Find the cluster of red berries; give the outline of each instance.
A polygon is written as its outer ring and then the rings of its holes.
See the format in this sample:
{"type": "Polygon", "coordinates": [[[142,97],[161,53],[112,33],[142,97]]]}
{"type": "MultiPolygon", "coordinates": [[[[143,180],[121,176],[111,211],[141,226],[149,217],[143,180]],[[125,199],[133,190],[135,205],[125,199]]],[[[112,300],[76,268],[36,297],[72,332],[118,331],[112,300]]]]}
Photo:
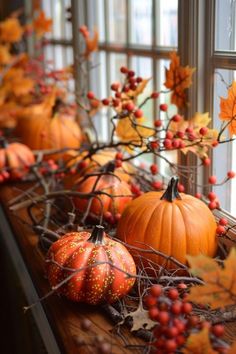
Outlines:
{"type": "Polygon", "coordinates": [[[71,168],[69,172],[70,172],[71,175],[73,175],[77,173],[79,173],[85,169],[87,166],[88,168],[88,162],[84,160],[81,160],[81,161],[71,168]]]}
{"type": "Polygon", "coordinates": [[[59,171],[59,166],[53,159],[49,159],[48,161],[43,162],[42,166],[39,169],[40,173],[43,175],[48,176],[46,175],[51,175],[53,174],[57,179],[61,179],[65,177],[65,175],[64,173],[59,171]]]}
{"type": "Polygon", "coordinates": [[[104,216],[104,220],[109,224],[111,225],[115,225],[120,219],[121,218],[121,214],[120,213],[116,213],[114,214],[109,211],[106,211],[103,216],[104,216]]]}
{"type": "Polygon", "coordinates": [[[228,220],[225,218],[220,218],[218,222],[218,226],[217,227],[216,232],[218,235],[222,235],[226,233],[227,232],[226,227],[228,224],[228,220]]]}
{"type": "Polygon", "coordinates": [[[171,288],[164,292],[162,287],[159,285],[152,286],[149,293],[145,299],[145,304],[148,309],[150,318],[157,323],[153,330],[154,341],[152,342],[153,352],[157,354],[172,354],[184,347],[187,339],[190,334],[198,331],[207,326],[210,331],[210,338],[213,348],[218,350],[220,353],[224,353],[226,346],[224,342],[220,339],[224,333],[224,327],[220,325],[211,326],[209,322],[200,321],[199,317],[192,314],[192,305],[185,300],[187,285],[182,283],[176,288],[171,288]]]}

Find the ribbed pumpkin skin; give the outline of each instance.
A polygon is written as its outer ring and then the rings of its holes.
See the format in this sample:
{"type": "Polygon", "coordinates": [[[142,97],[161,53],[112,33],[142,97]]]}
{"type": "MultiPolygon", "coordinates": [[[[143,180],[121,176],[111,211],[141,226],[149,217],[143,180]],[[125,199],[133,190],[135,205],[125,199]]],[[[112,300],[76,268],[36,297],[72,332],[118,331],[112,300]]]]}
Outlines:
{"type": "MultiPolygon", "coordinates": [[[[214,217],[206,205],[201,201],[189,195],[180,193],[182,200],[176,199],[171,202],[165,200],[161,200],[162,192],[149,192],[134,200],[129,204],[123,213],[118,225],[117,234],[120,239],[131,245],[141,248],[149,248],[141,243],[144,243],[168,255],[172,256],[182,263],[186,264],[186,255],[197,255],[200,253],[210,256],[214,256],[217,247],[216,238],[216,223],[214,217]]],[[[141,255],[159,264],[163,264],[164,260],[158,256],[144,253],[141,255]]],[[[167,268],[175,268],[173,263],[169,263],[167,268]]],[[[132,253],[137,255],[137,250],[132,253]]]]}
{"type": "MultiPolygon", "coordinates": [[[[110,262],[122,270],[131,274],[136,274],[136,269],[134,261],[131,255],[123,245],[114,241],[105,235],[103,238],[104,244],[96,244],[87,240],[92,235],[87,232],[77,232],[67,234],[53,244],[50,248],[48,253],[47,260],[52,259],[62,266],[74,269],[78,269],[99,262],[110,262]]],[[[127,278],[126,274],[108,264],[101,264],[93,267],[89,267],[83,271],[79,272],[58,289],[58,292],[62,294],[71,300],[78,302],[84,302],[94,305],[105,301],[111,303],[116,301],[128,293],[135,282],[135,278],[127,278]]],[[[58,284],[69,276],[72,272],[61,269],[58,265],[48,262],[46,266],[47,273],[50,284],[54,286],[58,284]]]]}
{"type": "Polygon", "coordinates": [[[28,170],[26,168],[35,163],[35,159],[33,154],[31,150],[26,146],[22,144],[18,143],[10,143],[12,144],[7,144],[6,147],[0,148],[0,171],[6,169],[10,174],[10,178],[13,179],[17,179],[22,177],[27,174],[28,170]]]}
{"type": "MultiPolygon", "coordinates": [[[[94,191],[102,191],[116,197],[112,198],[106,195],[102,194],[97,196],[100,198],[101,202],[96,198],[93,198],[90,208],[90,214],[101,215],[102,211],[104,213],[108,211],[114,215],[117,213],[122,213],[126,206],[128,202],[132,201],[130,186],[124,181],[120,181],[116,176],[108,175],[102,175],[97,183],[94,191]],[[122,197],[118,196],[122,195],[122,197]]],[[[97,176],[90,176],[85,181],[78,185],[77,192],[88,193],[92,192],[93,187],[97,180],[97,176]]],[[[74,201],[76,207],[80,212],[84,212],[87,209],[89,201],[88,199],[75,198],[74,201]]]]}
{"type": "Polygon", "coordinates": [[[71,148],[77,148],[80,146],[82,139],[82,134],[80,129],[74,118],[68,115],[57,113],[53,117],[49,117],[43,114],[30,117],[23,117],[19,118],[18,123],[17,131],[22,140],[22,142],[34,150],[57,149],[61,149],[66,147],[71,148]]]}

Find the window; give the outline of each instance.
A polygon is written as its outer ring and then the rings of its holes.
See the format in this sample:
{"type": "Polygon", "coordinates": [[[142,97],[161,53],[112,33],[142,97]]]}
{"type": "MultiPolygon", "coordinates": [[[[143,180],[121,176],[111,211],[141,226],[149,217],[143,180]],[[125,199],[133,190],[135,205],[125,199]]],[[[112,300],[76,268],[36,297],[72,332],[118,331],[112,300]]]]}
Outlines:
{"type": "MultiPolygon", "coordinates": [[[[227,97],[227,86],[231,84],[236,78],[236,39],[235,35],[236,31],[236,5],[235,1],[229,0],[209,0],[207,10],[210,18],[209,25],[209,34],[207,46],[209,49],[207,55],[206,62],[210,62],[208,73],[206,80],[209,84],[208,89],[208,106],[213,118],[213,126],[219,129],[221,124],[219,117],[220,97],[227,97]]],[[[232,170],[236,171],[236,142],[234,141],[230,144],[222,144],[213,151],[213,159],[212,174],[216,175],[219,182],[223,181],[228,170],[232,170]]],[[[221,207],[236,217],[236,184],[234,179],[223,186],[213,188],[219,197],[221,207]]],[[[226,129],[223,136],[230,137],[226,129]]]]}

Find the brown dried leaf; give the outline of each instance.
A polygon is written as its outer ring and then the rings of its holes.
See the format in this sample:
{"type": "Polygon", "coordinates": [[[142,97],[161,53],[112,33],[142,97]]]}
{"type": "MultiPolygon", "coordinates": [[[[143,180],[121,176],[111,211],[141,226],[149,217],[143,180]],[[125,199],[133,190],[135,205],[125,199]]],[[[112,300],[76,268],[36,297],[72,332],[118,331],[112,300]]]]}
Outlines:
{"type": "Polygon", "coordinates": [[[149,316],[148,311],[143,309],[142,303],[140,303],[138,307],[135,311],[126,313],[124,318],[122,322],[119,324],[123,324],[126,318],[131,317],[133,321],[131,331],[136,331],[140,329],[147,329],[149,330],[153,328],[156,324],[156,322],[152,321],[149,316]]]}

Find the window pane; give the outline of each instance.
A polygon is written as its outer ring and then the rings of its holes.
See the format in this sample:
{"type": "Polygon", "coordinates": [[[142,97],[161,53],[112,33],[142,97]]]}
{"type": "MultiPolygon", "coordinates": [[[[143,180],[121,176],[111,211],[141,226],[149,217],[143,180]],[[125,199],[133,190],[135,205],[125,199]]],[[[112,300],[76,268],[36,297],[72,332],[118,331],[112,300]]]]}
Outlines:
{"type": "Polygon", "coordinates": [[[177,47],[178,35],[178,0],[156,0],[156,33],[157,45],[164,46],[177,47]]]}
{"type": "Polygon", "coordinates": [[[126,0],[110,0],[107,2],[108,6],[108,21],[109,25],[108,30],[107,36],[108,34],[108,39],[110,42],[121,43],[126,43],[126,0]]]}
{"type": "Polygon", "coordinates": [[[215,50],[236,50],[236,38],[235,34],[236,26],[236,2],[233,0],[216,0],[216,7],[215,40],[215,50]]]}
{"type": "Polygon", "coordinates": [[[96,26],[97,25],[99,33],[99,40],[100,42],[104,42],[106,40],[105,35],[105,13],[104,4],[104,0],[97,0],[97,9],[96,7],[97,13],[97,18],[98,18],[97,22],[96,26]]]}
{"type": "Polygon", "coordinates": [[[110,54],[110,83],[116,82],[122,80],[124,77],[125,76],[121,74],[120,69],[121,66],[126,66],[126,55],[124,54],[110,54]]]}
{"type": "MultiPolygon", "coordinates": [[[[236,170],[236,143],[235,141],[232,143],[220,144],[217,148],[213,150],[213,174],[217,176],[218,183],[224,180],[229,170],[236,170]]],[[[217,69],[215,74],[214,93],[214,100],[213,123],[215,128],[219,130],[222,122],[219,118],[220,106],[220,97],[227,97],[227,90],[226,83],[231,84],[235,76],[235,72],[221,69],[217,69]]],[[[236,212],[235,208],[236,202],[236,188],[235,181],[230,181],[222,186],[218,187],[214,187],[214,190],[217,194],[219,198],[221,207],[236,216],[236,212]]],[[[223,134],[225,138],[229,137],[227,130],[223,134]]]]}
{"type": "Polygon", "coordinates": [[[131,44],[150,45],[152,44],[152,0],[131,0],[130,19],[131,28],[130,39],[131,44]]]}

